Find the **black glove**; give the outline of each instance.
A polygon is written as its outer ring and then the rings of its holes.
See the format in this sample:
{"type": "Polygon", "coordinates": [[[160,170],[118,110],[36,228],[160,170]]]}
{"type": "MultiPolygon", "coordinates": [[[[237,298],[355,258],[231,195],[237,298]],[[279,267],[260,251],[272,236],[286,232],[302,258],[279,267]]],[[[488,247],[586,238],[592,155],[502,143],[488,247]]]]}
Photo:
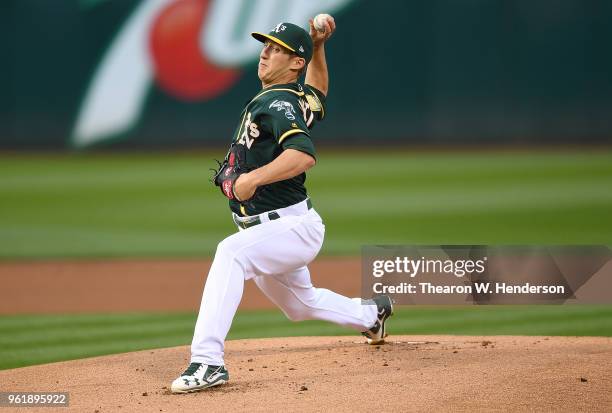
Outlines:
{"type": "Polygon", "coordinates": [[[246,165],[246,149],[244,145],[237,144],[233,143],[224,161],[219,164],[219,170],[213,170],[215,173],[212,180],[215,185],[219,186],[224,196],[231,200],[243,201],[236,196],[234,192],[234,185],[239,176],[250,171],[249,170],[246,165]]]}

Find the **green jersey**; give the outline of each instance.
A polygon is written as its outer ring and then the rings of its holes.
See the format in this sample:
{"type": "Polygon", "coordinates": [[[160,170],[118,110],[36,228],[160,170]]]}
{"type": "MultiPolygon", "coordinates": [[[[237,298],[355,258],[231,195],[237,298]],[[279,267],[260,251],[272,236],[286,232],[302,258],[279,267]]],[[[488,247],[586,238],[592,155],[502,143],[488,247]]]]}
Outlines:
{"type": "MultiPolygon", "coordinates": [[[[310,85],[303,86],[298,83],[272,85],[262,90],[247,103],[241,115],[241,119],[232,141],[246,148],[246,166],[253,169],[266,165],[275,159],[286,149],[295,149],[315,157],[315,149],[310,138],[310,131],[316,122],[322,120],[325,114],[325,95],[310,85]]],[[[263,186],[259,188],[256,196],[250,200],[242,202],[229,200],[230,209],[237,214],[243,216],[260,214],[260,213],[293,205],[307,198],[307,192],[304,185],[307,174],[303,173],[292,178],[263,186]]]]}

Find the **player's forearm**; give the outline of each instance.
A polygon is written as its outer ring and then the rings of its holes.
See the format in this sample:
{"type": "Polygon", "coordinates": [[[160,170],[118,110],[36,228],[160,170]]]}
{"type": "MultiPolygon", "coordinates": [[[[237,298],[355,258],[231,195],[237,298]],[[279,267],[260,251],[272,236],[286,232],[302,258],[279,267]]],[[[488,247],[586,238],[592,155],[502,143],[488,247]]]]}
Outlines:
{"type": "Polygon", "coordinates": [[[324,47],[322,43],[319,47],[315,47],[312,58],[309,64],[306,72],[305,83],[314,87],[320,91],[325,95],[327,95],[329,86],[329,79],[324,47]]]}
{"type": "Polygon", "coordinates": [[[304,172],[314,166],[315,162],[313,157],[303,152],[292,149],[285,149],[275,160],[264,166],[254,170],[247,174],[254,184],[257,187],[284,180],[292,178],[304,172]]]}

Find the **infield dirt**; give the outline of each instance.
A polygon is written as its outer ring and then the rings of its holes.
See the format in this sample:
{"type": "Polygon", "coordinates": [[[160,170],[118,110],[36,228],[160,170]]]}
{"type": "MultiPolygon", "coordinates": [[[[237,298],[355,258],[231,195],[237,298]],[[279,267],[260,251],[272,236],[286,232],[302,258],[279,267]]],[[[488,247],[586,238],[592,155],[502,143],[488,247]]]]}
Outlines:
{"type": "MultiPolygon", "coordinates": [[[[170,383],[187,365],[189,352],[187,346],[144,351],[0,371],[1,388],[13,391],[53,391],[70,392],[70,407],[33,409],[46,412],[59,411],[101,412],[268,411],[612,411],[610,360],[612,356],[612,338],[582,338],[493,336],[489,337],[433,336],[393,336],[383,346],[368,346],[358,337],[303,337],[228,341],[226,351],[226,364],[230,373],[230,383],[193,394],[175,395],[168,391],[170,383]]],[[[23,409],[2,409],[6,411],[23,411],[23,409]]]]}
{"type": "MultiPolygon", "coordinates": [[[[196,312],[199,308],[205,280],[211,264],[210,260],[77,260],[68,261],[52,260],[48,261],[10,261],[0,262],[0,314],[41,313],[125,312],[132,311],[189,311],[196,312]]],[[[351,297],[359,297],[360,275],[360,258],[328,258],[318,259],[309,265],[314,286],[327,288],[351,297]]],[[[245,286],[240,309],[276,308],[258,289],[254,282],[248,281],[245,286]]]]}

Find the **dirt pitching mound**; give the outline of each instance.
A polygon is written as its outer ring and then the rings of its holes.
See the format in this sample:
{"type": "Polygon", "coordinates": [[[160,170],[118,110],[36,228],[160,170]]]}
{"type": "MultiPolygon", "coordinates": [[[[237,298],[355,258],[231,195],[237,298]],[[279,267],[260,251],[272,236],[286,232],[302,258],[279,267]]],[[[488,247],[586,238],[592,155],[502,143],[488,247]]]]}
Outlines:
{"type": "Polygon", "coordinates": [[[142,411],[161,412],[209,411],[415,411],[532,410],[557,411],[612,411],[612,374],[609,367],[612,356],[612,338],[409,336],[394,336],[383,346],[369,346],[357,337],[305,337],[229,341],[226,350],[226,361],[230,374],[230,384],[196,393],[175,396],[168,391],[170,383],[187,365],[189,351],[187,346],[130,353],[0,371],[0,391],[61,391],[70,393],[70,408],[41,409],[45,412],[87,411],[92,412],[142,411]]]}

